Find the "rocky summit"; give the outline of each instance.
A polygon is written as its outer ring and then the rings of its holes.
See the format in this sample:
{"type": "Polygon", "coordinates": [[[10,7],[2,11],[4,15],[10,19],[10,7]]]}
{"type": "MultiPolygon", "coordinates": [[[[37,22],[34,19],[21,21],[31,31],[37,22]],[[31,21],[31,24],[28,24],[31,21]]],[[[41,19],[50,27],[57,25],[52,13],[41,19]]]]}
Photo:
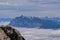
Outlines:
{"type": "Polygon", "coordinates": [[[9,26],[0,26],[0,40],[25,40],[23,36],[21,35],[19,31],[9,26]]]}

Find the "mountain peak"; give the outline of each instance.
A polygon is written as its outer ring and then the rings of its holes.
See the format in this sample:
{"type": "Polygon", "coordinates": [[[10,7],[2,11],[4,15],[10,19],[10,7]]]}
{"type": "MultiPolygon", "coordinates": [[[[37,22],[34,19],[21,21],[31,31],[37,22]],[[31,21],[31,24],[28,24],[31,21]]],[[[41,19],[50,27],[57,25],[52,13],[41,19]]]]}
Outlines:
{"type": "Polygon", "coordinates": [[[40,28],[51,29],[55,29],[60,28],[60,23],[56,22],[56,20],[52,20],[48,18],[49,19],[43,19],[36,17],[29,17],[21,15],[20,17],[17,17],[13,19],[9,25],[17,27],[21,27],[34,28],[38,28],[36,27],[40,28]]]}

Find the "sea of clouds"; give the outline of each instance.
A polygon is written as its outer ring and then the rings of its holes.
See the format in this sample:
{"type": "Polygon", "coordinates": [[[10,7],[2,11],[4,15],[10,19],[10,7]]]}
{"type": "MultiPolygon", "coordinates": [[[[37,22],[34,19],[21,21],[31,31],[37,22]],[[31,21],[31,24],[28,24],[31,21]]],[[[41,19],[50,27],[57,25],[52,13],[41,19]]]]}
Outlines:
{"type": "Polygon", "coordinates": [[[50,29],[43,29],[31,28],[15,28],[20,31],[23,36],[24,36],[26,40],[60,40],[60,29],[56,30],[50,29]]]}
{"type": "MultiPolygon", "coordinates": [[[[60,29],[55,30],[51,29],[44,29],[32,28],[25,28],[17,27],[13,27],[18,30],[19,30],[23,37],[27,40],[60,40],[60,29]]],[[[0,25],[8,25],[10,23],[8,22],[0,22],[0,25]]]]}
{"type": "Polygon", "coordinates": [[[0,22],[0,26],[4,25],[5,26],[9,24],[11,22],[0,22]]]}

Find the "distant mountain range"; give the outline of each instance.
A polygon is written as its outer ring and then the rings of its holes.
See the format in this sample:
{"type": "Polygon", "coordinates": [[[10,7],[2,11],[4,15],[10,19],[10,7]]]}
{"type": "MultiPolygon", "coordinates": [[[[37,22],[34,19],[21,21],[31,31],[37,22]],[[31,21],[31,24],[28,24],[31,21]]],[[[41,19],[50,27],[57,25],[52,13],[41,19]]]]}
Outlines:
{"type": "Polygon", "coordinates": [[[10,22],[12,19],[13,18],[0,18],[0,22],[10,22]]]}
{"type": "Polygon", "coordinates": [[[38,28],[51,29],[56,29],[60,28],[60,20],[58,23],[58,19],[56,20],[54,20],[55,18],[54,19],[50,18],[41,18],[35,17],[31,17],[23,16],[22,14],[22,16],[14,18],[10,23],[10,24],[8,25],[17,27],[21,27],[34,28],[38,28]]]}

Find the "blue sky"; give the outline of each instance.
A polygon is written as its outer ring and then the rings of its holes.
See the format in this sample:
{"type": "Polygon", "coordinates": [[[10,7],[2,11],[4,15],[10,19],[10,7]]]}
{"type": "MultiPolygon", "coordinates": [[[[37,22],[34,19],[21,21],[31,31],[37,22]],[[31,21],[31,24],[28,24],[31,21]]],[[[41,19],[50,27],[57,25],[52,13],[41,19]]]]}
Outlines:
{"type": "Polygon", "coordinates": [[[12,18],[22,15],[22,14],[26,16],[31,16],[44,17],[46,16],[51,17],[60,17],[60,0],[0,0],[0,18],[8,17],[12,18]]]}

